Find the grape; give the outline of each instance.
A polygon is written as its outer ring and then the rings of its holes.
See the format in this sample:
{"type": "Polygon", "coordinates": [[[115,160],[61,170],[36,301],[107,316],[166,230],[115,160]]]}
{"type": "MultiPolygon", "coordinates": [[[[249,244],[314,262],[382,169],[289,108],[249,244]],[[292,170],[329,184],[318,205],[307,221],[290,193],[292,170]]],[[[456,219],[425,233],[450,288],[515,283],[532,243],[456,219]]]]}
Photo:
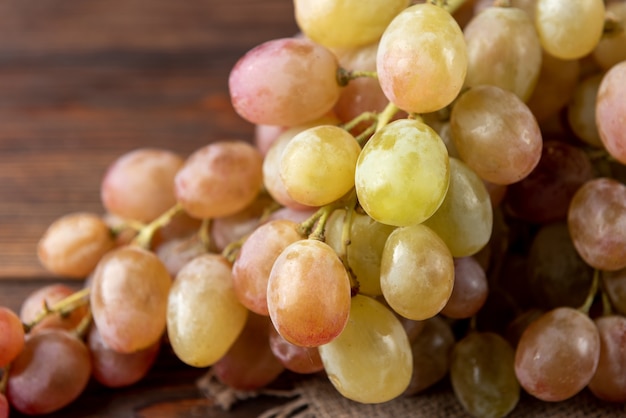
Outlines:
{"type": "Polygon", "coordinates": [[[299,223],[303,222],[308,219],[315,214],[317,208],[312,208],[305,210],[297,210],[292,208],[284,207],[273,212],[267,217],[266,221],[268,222],[274,220],[289,220],[293,222],[299,223]]]}
{"type": "Polygon", "coordinates": [[[465,85],[471,87],[485,84],[497,86],[505,90],[513,92],[523,101],[527,101],[533,91],[541,69],[542,49],[533,23],[526,12],[515,7],[489,7],[473,18],[464,29],[464,34],[467,45],[468,63],[467,76],[465,80],[465,85]]]}
{"type": "Polygon", "coordinates": [[[340,87],[336,81],[337,60],[333,54],[324,47],[304,38],[282,38],[265,42],[252,49],[239,59],[231,71],[228,82],[232,104],[240,116],[252,123],[286,126],[293,126],[317,119],[331,110],[338,99],[340,92],[340,87]]]}
{"type": "Polygon", "coordinates": [[[164,149],[142,148],[128,152],[122,155],[111,164],[104,175],[101,185],[101,200],[107,211],[123,218],[144,222],[152,221],[176,203],[176,199],[174,195],[174,177],[183,164],[183,159],[177,154],[164,149]]]}
{"type": "Polygon", "coordinates": [[[167,303],[167,333],[174,352],[184,362],[195,367],[205,367],[214,364],[227,352],[244,328],[248,314],[247,310],[238,300],[233,288],[231,266],[221,255],[206,254],[194,259],[181,269],[172,286],[167,303]]]}
{"type": "Polygon", "coordinates": [[[161,347],[161,340],[157,341],[147,348],[131,353],[120,353],[110,348],[103,340],[96,326],[92,326],[87,337],[87,346],[90,352],[92,367],[92,375],[97,381],[105,386],[114,388],[132,385],[142,379],[148,372],[154,363],[161,347]]]}
{"type": "Polygon", "coordinates": [[[363,403],[379,403],[388,401],[402,394],[406,389],[410,381],[412,370],[412,357],[410,344],[401,323],[388,308],[371,298],[363,295],[356,295],[352,300],[350,311],[350,320],[341,334],[332,341],[319,347],[320,355],[330,382],[346,398],[363,403]]]}
{"type": "Polygon", "coordinates": [[[91,364],[88,350],[83,342],[65,330],[54,330],[50,329],[39,332],[30,336],[26,341],[24,349],[11,365],[6,394],[11,405],[19,412],[30,415],[38,415],[50,413],[60,409],[74,401],[83,391],[89,381],[91,370],[91,364]]]}
{"type": "Polygon", "coordinates": [[[571,202],[568,214],[568,226],[573,243],[582,258],[591,266],[603,270],[618,270],[626,267],[626,186],[618,181],[608,178],[596,178],[585,183],[576,193],[571,202]]]}
{"type": "Polygon", "coordinates": [[[546,313],[530,324],[522,334],[515,353],[515,373],[522,387],[529,393],[539,399],[546,401],[560,401],[570,398],[578,393],[589,383],[597,368],[600,351],[600,338],[594,322],[585,314],[575,309],[567,307],[559,307],[546,313]]]}
{"type": "MultiPolygon", "coordinates": [[[[374,296],[382,294],[380,286],[380,266],[383,249],[389,235],[393,231],[394,227],[377,222],[367,215],[356,212],[352,214],[349,239],[351,243],[346,247],[348,264],[359,283],[359,292],[374,296]]],[[[344,222],[346,222],[346,210],[336,210],[329,218],[325,231],[325,242],[339,253],[343,251],[344,244],[343,239],[344,222]]]]}
{"type": "Polygon", "coordinates": [[[190,155],[176,175],[175,180],[175,190],[178,201],[189,215],[198,218],[212,218],[226,216],[234,214],[252,203],[257,196],[262,186],[262,158],[260,154],[253,146],[241,141],[219,141],[212,143],[197,150],[190,155]]]}
{"type": "Polygon", "coordinates": [[[465,40],[459,26],[451,15],[442,8],[428,3],[412,5],[399,13],[387,27],[380,41],[377,56],[377,73],[381,87],[388,99],[398,107],[408,112],[421,113],[431,112],[445,107],[455,99],[463,85],[467,70],[468,62],[465,40]]]}
{"type": "Polygon", "coordinates": [[[165,330],[167,299],[172,280],[165,267],[155,254],[137,247],[125,246],[108,253],[99,263],[94,274],[91,286],[90,303],[95,323],[105,343],[117,352],[130,353],[147,348],[159,340],[165,330]]]}
{"type": "Polygon", "coordinates": [[[582,0],[573,2],[569,0],[537,0],[535,8],[535,25],[543,48],[549,53],[560,59],[575,59],[583,57],[593,51],[600,39],[603,31],[605,10],[603,0],[582,0]]]}
{"type": "Polygon", "coordinates": [[[450,369],[450,376],[455,395],[467,412],[471,415],[477,417],[503,417],[509,414],[516,406],[520,397],[520,386],[515,376],[514,363],[515,352],[508,342],[498,334],[492,333],[471,332],[456,344],[453,351],[450,369]]]}
{"type": "Polygon", "coordinates": [[[341,2],[329,0],[294,0],[295,18],[300,29],[307,37],[324,46],[334,48],[343,48],[356,47],[374,42],[378,40],[387,26],[395,16],[409,5],[409,0],[372,0],[364,3],[358,0],[345,0],[341,2]]]}
{"type": "Polygon", "coordinates": [[[267,303],[270,317],[277,331],[288,341],[297,345],[310,347],[317,346],[331,341],[339,335],[346,325],[350,309],[351,286],[349,277],[341,261],[329,245],[313,239],[298,240],[286,247],[277,258],[271,270],[267,290],[267,303]]]}
{"type": "Polygon", "coordinates": [[[437,314],[446,304],[452,292],[454,280],[454,265],[452,256],[445,244],[433,230],[422,224],[398,228],[391,233],[384,248],[381,261],[381,288],[386,301],[395,312],[409,319],[420,320],[429,318],[437,314]]]}
{"type": "Polygon", "coordinates": [[[511,184],[524,178],[535,168],[541,156],[542,134],[533,115],[525,104],[514,94],[494,86],[483,85],[471,88],[460,96],[453,107],[451,117],[452,137],[461,159],[483,179],[496,184],[511,184]]]}
{"type": "Polygon", "coordinates": [[[626,31],[623,26],[626,21],[626,2],[620,1],[606,4],[606,14],[605,19],[611,19],[618,22],[622,25],[621,29],[616,29],[613,33],[605,34],[602,36],[592,53],[595,60],[604,70],[608,70],[615,65],[622,61],[626,61],[626,31]]]}
{"type": "Polygon", "coordinates": [[[285,127],[273,125],[266,125],[259,124],[255,125],[254,138],[254,143],[256,147],[264,157],[274,142],[286,129],[285,127]]]}
{"type": "Polygon", "coordinates": [[[606,271],[602,273],[602,279],[603,289],[607,294],[614,308],[623,315],[626,315],[626,268],[614,271],[606,271]]]}
{"type": "Polygon", "coordinates": [[[212,366],[212,370],[220,381],[232,388],[239,390],[253,390],[261,388],[274,381],[285,368],[282,364],[274,355],[269,344],[269,333],[272,326],[270,318],[250,313],[248,317],[244,328],[227,353],[212,366]]]}
{"type": "Polygon", "coordinates": [[[460,160],[455,158],[449,158],[450,172],[449,188],[441,205],[433,215],[424,221],[424,225],[432,228],[446,244],[454,257],[463,257],[475,254],[486,245],[491,235],[493,222],[492,204],[486,186],[478,175],[464,163],[460,160]]]}
{"type": "Polygon", "coordinates": [[[90,274],[102,256],[114,247],[114,237],[104,220],[96,215],[82,212],[68,214],[54,221],[47,229],[38,243],[37,254],[44,267],[55,274],[73,278],[83,278],[90,274]]]}
{"type": "Polygon", "coordinates": [[[591,145],[597,147],[602,147],[602,143],[599,135],[595,117],[597,93],[603,76],[602,74],[594,74],[579,82],[574,91],[573,97],[569,103],[567,110],[568,121],[571,128],[578,138],[591,145]]]}
{"type": "Polygon", "coordinates": [[[596,121],[601,140],[608,152],[616,159],[623,164],[626,164],[626,132],[623,127],[626,116],[626,101],[623,100],[626,94],[626,61],[622,61],[611,68],[604,76],[599,87],[596,104],[596,121]]]}
{"type": "Polygon", "coordinates": [[[304,347],[293,344],[282,337],[272,325],[270,328],[269,341],[270,347],[274,355],[283,365],[287,369],[296,373],[305,374],[315,373],[323,370],[323,364],[317,347],[304,347]]]}
{"type": "Polygon", "coordinates": [[[3,393],[0,393],[0,418],[8,418],[9,416],[9,409],[10,409],[8,401],[6,397],[3,393]]]}
{"type": "MultiPolygon", "coordinates": [[[[152,249],[158,248],[164,242],[174,239],[186,238],[192,234],[197,233],[202,226],[202,220],[193,218],[183,211],[177,211],[164,226],[158,228],[154,233],[149,247],[152,249]]],[[[131,243],[132,242],[126,242],[126,244],[131,243]]]]}
{"type": "MultiPolygon", "coordinates": [[[[43,312],[45,304],[50,308],[57,303],[73,294],[74,290],[68,286],[63,284],[52,284],[37,289],[26,297],[23,302],[20,311],[20,318],[23,323],[29,324],[33,321],[43,312]]],[[[40,330],[48,328],[59,328],[69,330],[74,330],[83,319],[87,313],[87,306],[79,306],[67,315],[62,315],[59,313],[49,314],[30,330],[30,333],[34,333],[40,330]]]]}
{"type": "Polygon", "coordinates": [[[593,278],[593,269],[587,265],[577,253],[569,234],[566,222],[557,222],[542,226],[535,235],[530,245],[528,263],[528,285],[536,305],[546,309],[551,309],[560,306],[578,307],[584,303],[593,278]]]}
{"type": "Polygon", "coordinates": [[[454,284],[451,295],[446,304],[441,310],[441,314],[450,318],[469,318],[475,315],[485,303],[488,293],[488,284],[486,274],[484,270],[474,258],[469,257],[454,258],[454,284]]]}
{"type": "Polygon", "coordinates": [[[197,234],[193,234],[187,237],[169,240],[160,245],[155,249],[155,253],[163,263],[171,277],[175,277],[183,266],[194,258],[207,252],[206,246],[197,234]]]}
{"type": "Polygon", "coordinates": [[[261,315],[269,315],[267,300],[267,288],[271,270],[274,263],[282,251],[290,244],[304,238],[298,231],[298,224],[292,221],[284,220],[273,220],[262,225],[252,232],[243,244],[233,265],[232,270],[233,287],[239,301],[251,311],[261,315]]]}
{"type": "Polygon", "coordinates": [[[381,223],[397,226],[406,226],[422,222],[432,215],[442,203],[448,188],[450,176],[449,160],[444,143],[434,130],[424,123],[414,120],[403,119],[388,124],[369,139],[358,158],[355,175],[356,192],[360,203],[369,216],[381,223]]]}
{"type": "Polygon", "coordinates": [[[546,140],[543,144],[541,157],[537,165],[530,174],[519,182],[509,185],[505,199],[505,207],[508,213],[520,219],[530,222],[542,224],[555,221],[565,220],[571,200],[577,190],[587,181],[591,180],[594,176],[594,170],[589,158],[583,149],[564,142],[552,140],[546,140]]]}
{"type": "Polygon", "coordinates": [[[451,329],[447,322],[439,316],[436,316],[421,322],[423,322],[423,328],[419,334],[413,338],[409,337],[410,341],[413,361],[413,371],[410,383],[404,393],[406,395],[414,395],[430,387],[441,380],[447,375],[450,365],[450,359],[455,340],[451,329]]]}
{"type": "Polygon", "coordinates": [[[540,122],[544,121],[556,115],[569,101],[578,83],[581,70],[580,60],[563,60],[552,56],[543,51],[539,76],[530,98],[526,102],[536,119],[540,122]]]}
{"type": "Polygon", "coordinates": [[[322,206],[340,198],[354,187],[354,173],[358,156],[361,150],[360,146],[353,136],[342,128],[331,125],[323,125],[304,130],[296,135],[286,144],[279,161],[279,174],[289,196],[299,203],[309,206],[322,206]]]}
{"type": "Polygon", "coordinates": [[[595,373],[588,386],[592,393],[597,397],[603,400],[611,402],[626,402],[626,350],[624,350],[624,341],[626,341],[626,317],[615,315],[601,317],[594,320],[598,329],[600,340],[600,353],[598,366],[595,373]]]}
{"type": "Polygon", "coordinates": [[[25,338],[23,325],[18,316],[11,310],[4,307],[0,307],[0,369],[1,369],[13,361],[23,349],[24,345],[24,338],[25,338]]]}

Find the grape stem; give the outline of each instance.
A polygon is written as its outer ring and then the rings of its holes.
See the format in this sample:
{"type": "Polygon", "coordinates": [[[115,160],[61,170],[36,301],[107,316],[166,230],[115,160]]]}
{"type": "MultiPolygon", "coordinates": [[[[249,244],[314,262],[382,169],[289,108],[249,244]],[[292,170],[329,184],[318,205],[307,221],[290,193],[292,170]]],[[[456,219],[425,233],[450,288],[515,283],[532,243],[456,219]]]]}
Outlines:
{"type": "Polygon", "coordinates": [[[210,235],[210,231],[212,220],[208,218],[203,219],[200,227],[198,231],[198,236],[204,248],[208,251],[210,248],[211,240],[210,235]]]}
{"type": "Polygon", "coordinates": [[[604,316],[608,316],[612,314],[612,304],[608,294],[604,291],[601,292],[602,302],[602,308],[603,306],[602,315],[604,316]]]}
{"type": "Polygon", "coordinates": [[[583,304],[578,310],[586,314],[588,314],[591,307],[593,303],[598,290],[600,278],[600,270],[594,268],[594,272],[592,282],[587,298],[583,304]]]}
{"type": "Polygon", "coordinates": [[[389,102],[383,111],[379,114],[377,123],[376,128],[376,133],[381,129],[388,124],[393,117],[400,109],[396,105],[391,102],[389,102]]]}
{"type": "Polygon", "coordinates": [[[367,77],[377,79],[377,74],[375,71],[357,70],[349,70],[339,67],[336,73],[336,77],[338,85],[343,87],[349,84],[350,81],[358,78],[367,77]]]}
{"type": "Polygon", "coordinates": [[[159,229],[165,226],[178,214],[183,211],[182,205],[180,203],[176,203],[175,205],[149,224],[143,227],[133,241],[134,244],[146,249],[148,249],[155,232],[159,229]]]}
{"type": "Polygon", "coordinates": [[[378,114],[375,112],[363,112],[351,120],[339,126],[348,131],[353,130],[356,126],[362,122],[371,121],[378,119],[378,114]]]}
{"type": "Polygon", "coordinates": [[[603,30],[603,37],[608,37],[615,36],[621,34],[624,30],[624,22],[611,16],[607,16],[605,20],[603,30]]]}
{"type": "Polygon", "coordinates": [[[341,251],[338,255],[349,275],[351,288],[351,295],[354,296],[359,293],[360,285],[354,272],[349,263],[348,256],[349,246],[351,243],[351,229],[354,212],[357,204],[357,199],[356,192],[352,192],[345,208],[346,212],[342,227],[341,244],[341,251]]]}
{"type": "Polygon", "coordinates": [[[228,244],[224,249],[221,254],[222,256],[232,264],[235,260],[242,246],[249,236],[248,234],[228,244]]]}
{"type": "Polygon", "coordinates": [[[80,340],[84,339],[88,332],[92,323],[93,316],[90,308],[88,307],[86,315],[82,318],[79,324],[75,327],[73,331],[80,340]]]}
{"type": "Polygon", "coordinates": [[[90,293],[90,288],[85,288],[72,294],[61,300],[50,307],[45,301],[44,303],[43,310],[30,322],[26,324],[23,324],[24,330],[27,333],[31,331],[34,327],[49,315],[57,313],[64,317],[79,307],[86,305],[89,301],[88,297],[90,293]]]}

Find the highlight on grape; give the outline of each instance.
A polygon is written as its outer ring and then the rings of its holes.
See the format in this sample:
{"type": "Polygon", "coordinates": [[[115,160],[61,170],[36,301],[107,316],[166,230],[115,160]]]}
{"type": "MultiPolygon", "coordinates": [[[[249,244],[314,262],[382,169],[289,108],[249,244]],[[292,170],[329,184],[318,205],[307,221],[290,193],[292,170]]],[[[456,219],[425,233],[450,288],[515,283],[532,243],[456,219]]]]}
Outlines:
{"type": "Polygon", "coordinates": [[[544,402],[564,401],[587,389],[601,401],[626,403],[626,115],[626,0],[369,0],[294,0],[295,19],[302,31],[290,38],[267,40],[244,54],[232,69],[227,82],[234,111],[255,128],[255,137],[232,140],[217,137],[188,156],[157,148],[133,149],[112,161],[100,185],[103,213],[72,212],[52,222],[36,249],[42,265],[56,276],[85,281],[78,293],[58,283],[41,288],[26,299],[19,313],[0,306],[0,418],[8,418],[10,409],[35,416],[60,410],[79,397],[91,379],[106,387],[124,388],[144,378],[166,344],[184,364],[212,370],[217,379],[232,389],[256,390],[271,384],[280,374],[324,375],[341,395],[357,403],[380,403],[417,395],[445,378],[466,413],[476,417],[504,417],[516,408],[523,392],[544,402]]]}

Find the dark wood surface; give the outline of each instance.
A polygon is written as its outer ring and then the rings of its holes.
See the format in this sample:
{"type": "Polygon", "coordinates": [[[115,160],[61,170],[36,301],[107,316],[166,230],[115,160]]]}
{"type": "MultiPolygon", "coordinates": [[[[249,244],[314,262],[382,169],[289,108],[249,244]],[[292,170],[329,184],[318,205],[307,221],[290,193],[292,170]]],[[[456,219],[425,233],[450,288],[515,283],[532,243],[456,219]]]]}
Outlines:
{"type": "MultiPolygon", "coordinates": [[[[62,282],[78,288],[82,283],[53,277],[42,269],[36,257],[36,243],[48,225],[55,219],[67,213],[80,210],[102,212],[99,196],[99,184],[106,167],[120,154],[141,146],[166,147],[185,155],[210,141],[231,138],[251,139],[252,126],[235,115],[228,98],[227,79],[230,68],[245,51],[266,40],[296,33],[291,0],[183,0],[2,0],[0,4],[0,304],[17,310],[25,296],[41,286],[55,282],[62,282]]],[[[243,403],[227,414],[216,407],[198,391],[195,382],[205,371],[184,366],[165,349],[151,374],[138,385],[122,390],[111,390],[92,384],[78,401],[53,417],[203,417],[226,418],[251,417],[284,400],[263,397],[243,403]]],[[[620,416],[624,409],[606,406],[598,409],[600,416],[620,416]]],[[[558,407],[549,416],[584,416],[558,413],[558,407]]]]}

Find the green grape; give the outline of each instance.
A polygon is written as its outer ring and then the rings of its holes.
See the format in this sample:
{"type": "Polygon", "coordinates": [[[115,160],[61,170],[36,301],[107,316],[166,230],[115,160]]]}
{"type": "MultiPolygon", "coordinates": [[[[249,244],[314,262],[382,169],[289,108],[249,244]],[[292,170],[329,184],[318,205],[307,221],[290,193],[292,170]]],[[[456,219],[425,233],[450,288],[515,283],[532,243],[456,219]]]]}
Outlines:
{"type": "Polygon", "coordinates": [[[487,332],[471,332],[456,344],[453,351],[450,369],[450,376],[455,395],[468,413],[474,417],[485,418],[497,418],[506,416],[514,409],[520,399],[520,386],[516,378],[514,367],[515,352],[508,342],[498,334],[487,332]]]}
{"type": "Polygon", "coordinates": [[[339,127],[330,125],[323,125],[307,129],[297,134],[286,144],[279,161],[279,174],[289,196],[299,203],[310,206],[322,206],[340,198],[354,187],[354,173],[358,156],[361,149],[355,138],[345,130],[339,127]]]}
{"type": "Polygon", "coordinates": [[[446,304],[451,295],[454,281],[454,262],[449,250],[440,237],[428,227],[422,224],[398,228],[391,233],[384,248],[381,263],[381,288],[386,301],[395,312],[407,318],[415,320],[427,319],[439,313],[446,304]]]}
{"type": "Polygon", "coordinates": [[[396,16],[386,29],[380,41],[377,56],[377,71],[379,82],[387,98],[397,106],[407,112],[424,113],[439,110],[450,104],[457,96],[463,85],[467,70],[468,62],[465,39],[459,26],[452,16],[444,9],[429,3],[412,5],[396,16]]]}
{"type": "Polygon", "coordinates": [[[351,291],[350,279],[344,266],[332,248],[326,243],[311,239],[295,241],[285,248],[277,258],[271,270],[267,288],[267,302],[269,314],[276,329],[286,340],[297,345],[309,347],[317,346],[331,341],[339,335],[346,325],[349,316],[351,291]]]}
{"type": "Polygon", "coordinates": [[[575,59],[580,58],[592,52],[600,40],[603,30],[605,9],[603,0],[537,0],[535,11],[535,26],[539,35],[542,46],[549,53],[560,59],[575,59]]]}
{"type": "Polygon", "coordinates": [[[204,367],[214,364],[228,351],[244,327],[249,312],[238,300],[232,285],[231,265],[222,256],[215,254],[206,254],[191,260],[178,274],[170,292],[167,305],[167,333],[174,352],[183,362],[196,367],[204,367]]]}
{"type": "Polygon", "coordinates": [[[295,16],[298,26],[307,37],[324,46],[334,48],[347,48],[360,46],[374,42],[378,40],[387,26],[395,16],[409,5],[409,0],[371,0],[364,2],[360,0],[344,0],[339,2],[331,0],[294,0],[295,16]]]}
{"type": "Polygon", "coordinates": [[[375,220],[382,223],[397,226],[405,226],[421,223],[432,215],[440,206],[448,189],[450,176],[449,159],[445,145],[436,132],[426,124],[415,120],[401,119],[387,125],[374,134],[366,144],[358,158],[355,175],[356,192],[363,209],[375,220]]]}
{"type": "Polygon", "coordinates": [[[330,382],[346,398],[363,403],[379,403],[388,401],[402,394],[409,384],[412,371],[412,354],[408,338],[400,321],[388,308],[368,296],[357,295],[351,299],[350,318],[344,330],[336,339],[319,347],[320,355],[330,382]]]}
{"type": "MultiPolygon", "coordinates": [[[[374,296],[382,294],[380,283],[380,266],[383,249],[388,237],[394,229],[394,227],[377,222],[367,215],[355,212],[352,216],[349,239],[350,243],[346,247],[349,266],[359,283],[359,292],[374,296]]],[[[343,233],[346,211],[337,209],[329,218],[325,231],[325,241],[339,253],[343,250],[343,233]]]]}
{"type": "Polygon", "coordinates": [[[573,92],[573,96],[567,107],[567,116],[570,127],[578,138],[591,145],[597,147],[603,147],[598,130],[596,122],[596,99],[603,74],[594,74],[578,82],[573,92]]]}
{"type": "Polygon", "coordinates": [[[475,254],[487,244],[491,235],[493,223],[492,205],[486,186],[479,176],[463,162],[455,158],[450,158],[450,181],[448,190],[442,204],[432,216],[423,223],[433,229],[446,244],[454,257],[463,257],[475,254]]]}

